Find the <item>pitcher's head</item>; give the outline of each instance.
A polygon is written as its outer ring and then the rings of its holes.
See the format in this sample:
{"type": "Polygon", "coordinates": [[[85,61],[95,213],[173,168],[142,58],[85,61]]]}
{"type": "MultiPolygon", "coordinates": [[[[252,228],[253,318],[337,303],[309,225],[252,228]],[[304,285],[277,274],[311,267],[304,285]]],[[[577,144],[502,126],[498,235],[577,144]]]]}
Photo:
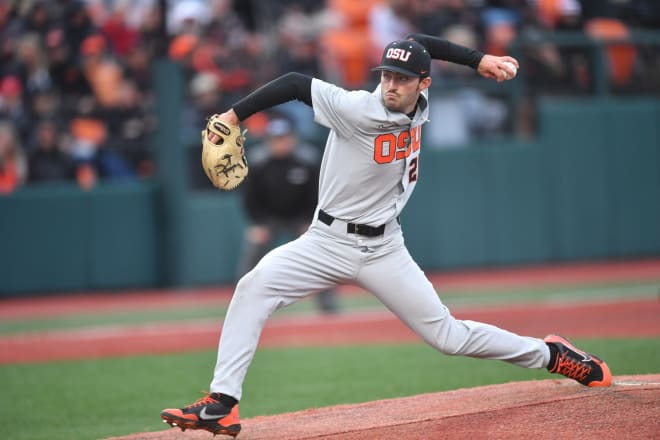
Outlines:
{"type": "Polygon", "coordinates": [[[391,43],[385,48],[380,65],[373,69],[381,72],[380,84],[383,103],[388,110],[402,112],[407,114],[414,111],[420,93],[431,85],[431,79],[429,75],[431,58],[425,47],[414,40],[398,40],[391,43]]]}

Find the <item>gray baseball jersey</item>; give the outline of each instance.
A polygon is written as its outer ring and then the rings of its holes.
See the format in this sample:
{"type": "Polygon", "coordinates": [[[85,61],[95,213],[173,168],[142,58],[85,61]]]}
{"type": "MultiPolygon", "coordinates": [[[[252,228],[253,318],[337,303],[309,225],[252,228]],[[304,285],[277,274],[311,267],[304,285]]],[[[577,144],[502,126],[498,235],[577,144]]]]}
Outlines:
{"type": "Polygon", "coordinates": [[[244,377],[255,353],[263,326],[274,311],[309,295],[347,283],[358,285],[371,293],[426,342],[443,353],[489,359],[498,359],[529,368],[543,368],[549,363],[549,349],[541,339],[520,336],[488,324],[455,319],[439,298],[433,286],[408,252],[397,218],[407,201],[419,177],[419,157],[421,150],[421,127],[428,119],[428,104],[426,92],[421,95],[415,115],[411,118],[404,114],[390,111],[384,106],[379,88],[372,93],[364,91],[348,91],[314,78],[311,91],[315,120],[330,129],[322,163],[318,207],[309,230],[299,238],[271,251],[238,283],[224,322],[213,379],[209,390],[241,399],[244,377]],[[365,235],[359,232],[364,227],[378,228],[378,233],[365,235]]]}
{"type": "Polygon", "coordinates": [[[403,113],[389,111],[382,103],[380,84],[373,93],[362,91],[348,92],[334,85],[315,79],[312,83],[312,96],[316,122],[331,129],[325,148],[319,187],[319,207],[332,216],[351,222],[375,226],[385,224],[399,215],[413,190],[418,178],[421,127],[428,119],[428,102],[426,89],[421,96],[416,113],[412,119],[403,113]]]}

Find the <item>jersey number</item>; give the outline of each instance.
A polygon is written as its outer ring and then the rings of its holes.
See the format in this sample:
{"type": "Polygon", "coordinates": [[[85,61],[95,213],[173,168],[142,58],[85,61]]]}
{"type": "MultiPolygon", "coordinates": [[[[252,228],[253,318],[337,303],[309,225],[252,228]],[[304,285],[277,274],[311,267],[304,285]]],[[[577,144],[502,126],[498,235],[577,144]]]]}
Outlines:
{"type": "Polygon", "coordinates": [[[399,160],[407,158],[411,153],[418,150],[420,146],[420,138],[421,126],[418,126],[408,131],[403,131],[396,135],[393,133],[382,134],[376,137],[374,143],[374,159],[377,163],[382,164],[390,163],[395,160],[399,160]]]}
{"type": "Polygon", "coordinates": [[[417,181],[418,161],[418,157],[414,157],[416,158],[411,159],[409,166],[409,182],[413,182],[417,181]]]}

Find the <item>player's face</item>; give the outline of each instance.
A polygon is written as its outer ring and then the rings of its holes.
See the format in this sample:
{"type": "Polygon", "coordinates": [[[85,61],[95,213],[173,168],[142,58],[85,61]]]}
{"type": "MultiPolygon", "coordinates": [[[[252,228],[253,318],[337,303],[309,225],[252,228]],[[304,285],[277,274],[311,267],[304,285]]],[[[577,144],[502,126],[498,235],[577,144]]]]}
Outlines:
{"type": "Polygon", "coordinates": [[[405,113],[409,113],[414,110],[417,101],[420,93],[429,86],[431,82],[430,78],[421,78],[404,75],[393,71],[383,70],[381,73],[381,89],[382,97],[386,107],[392,111],[397,111],[405,113]]]}
{"type": "Polygon", "coordinates": [[[270,137],[268,144],[270,148],[271,152],[275,157],[282,158],[287,156],[296,148],[297,139],[294,134],[285,134],[287,135],[275,136],[270,137]]]}

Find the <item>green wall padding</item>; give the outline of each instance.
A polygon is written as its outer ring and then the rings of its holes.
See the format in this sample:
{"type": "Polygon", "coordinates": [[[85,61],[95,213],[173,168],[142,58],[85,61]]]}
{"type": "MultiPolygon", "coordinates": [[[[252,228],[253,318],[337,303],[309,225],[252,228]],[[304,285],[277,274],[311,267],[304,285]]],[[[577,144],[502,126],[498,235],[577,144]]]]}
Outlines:
{"type": "Polygon", "coordinates": [[[545,150],[547,171],[550,176],[550,184],[548,195],[551,206],[553,231],[552,236],[553,256],[556,260],[597,258],[603,255],[608,255],[610,235],[608,224],[609,207],[606,151],[607,133],[603,126],[602,114],[597,106],[571,105],[564,103],[552,103],[545,107],[541,119],[540,132],[542,145],[545,150]]]}
{"type": "Polygon", "coordinates": [[[90,201],[91,208],[89,221],[91,253],[89,264],[90,285],[106,288],[112,288],[155,285],[159,281],[158,263],[159,247],[157,235],[158,227],[155,193],[152,186],[118,185],[111,188],[101,188],[90,201]]]}
{"type": "Polygon", "coordinates": [[[660,106],[652,102],[630,102],[608,108],[606,124],[610,129],[606,146],[608,159],[610,210],[610,226],[612,230],[611,251],[616,256],[658,255],[660,247],[660,106]]]}
{"type": "Polygon", "coordinates": [[[487,263],[491,265],[524,264],[531,262],[546,261],[551,258],[549,241],[550,223],[550,210],[547,201],[547,183],[541,147],[537,144],[512,144],[482,148],[483,160],[486,165],[484,176],[487,195],[484,201],[488,214],[485,219],[486,235],[487,263]]]}
{"type": "Polygon", "coordinates": [[[660,155],[659,115],[660,103],[656,100],[628,99],[624,100],[584,100],[547,102],[542,106],[540,138],[547,156],[550,176],[549,196],[553,206],[553,256],[559,260],[594,259],[660,255],[660,155]]]}
{"type": "Polygon", "coordinates": [[[136,183],[103,185],[89,192],[67,185],[24,189],[8,197],[0,197],[0,241],[3,250],[0,254],[0,297],[16,293],[35,293],[57,291],[95,290],[124,287],[150,287],[158,284],[157,212],[154,208],[155,192],[153,185],[136,183]]]}
{"type": "Polygon", "coordinates": [[[407,244],[414,258],[424,267],[448,267],[468,265],[480,265],[486,263],[485,228],[482,220],[486,214],[484,200],[484,189],[481,177],[483,167],[481,161],[469,149],[456,149],[442,152],[424,151],[420,161],[419,182],[411,199],[403,212],[402,223],[407,244]]]}
{"type": "Polygon", "coordinates": [[[82,192],[74,188],[64,187],[43,187],[0,198],[0,241],[2,249],[0,253],[0,294],[19,292],[78,289],[86,286],[88,278],[86,262],[88,257],[88,245],[90,238],[87,217],[89,209],[87,201],[82,192]]]}
{"type": "Polygon", "coordinates": [[[238,191],[227,193],[218,191],[205,191],[190,197],[187,201],[187,208],[189,212],[188,225],[184,241],[182,279],[186,285],[207,284],[233,281],[237,270],[237,264],[240,253],[245,220],[242,214],[242,208],[238,191]]]}

